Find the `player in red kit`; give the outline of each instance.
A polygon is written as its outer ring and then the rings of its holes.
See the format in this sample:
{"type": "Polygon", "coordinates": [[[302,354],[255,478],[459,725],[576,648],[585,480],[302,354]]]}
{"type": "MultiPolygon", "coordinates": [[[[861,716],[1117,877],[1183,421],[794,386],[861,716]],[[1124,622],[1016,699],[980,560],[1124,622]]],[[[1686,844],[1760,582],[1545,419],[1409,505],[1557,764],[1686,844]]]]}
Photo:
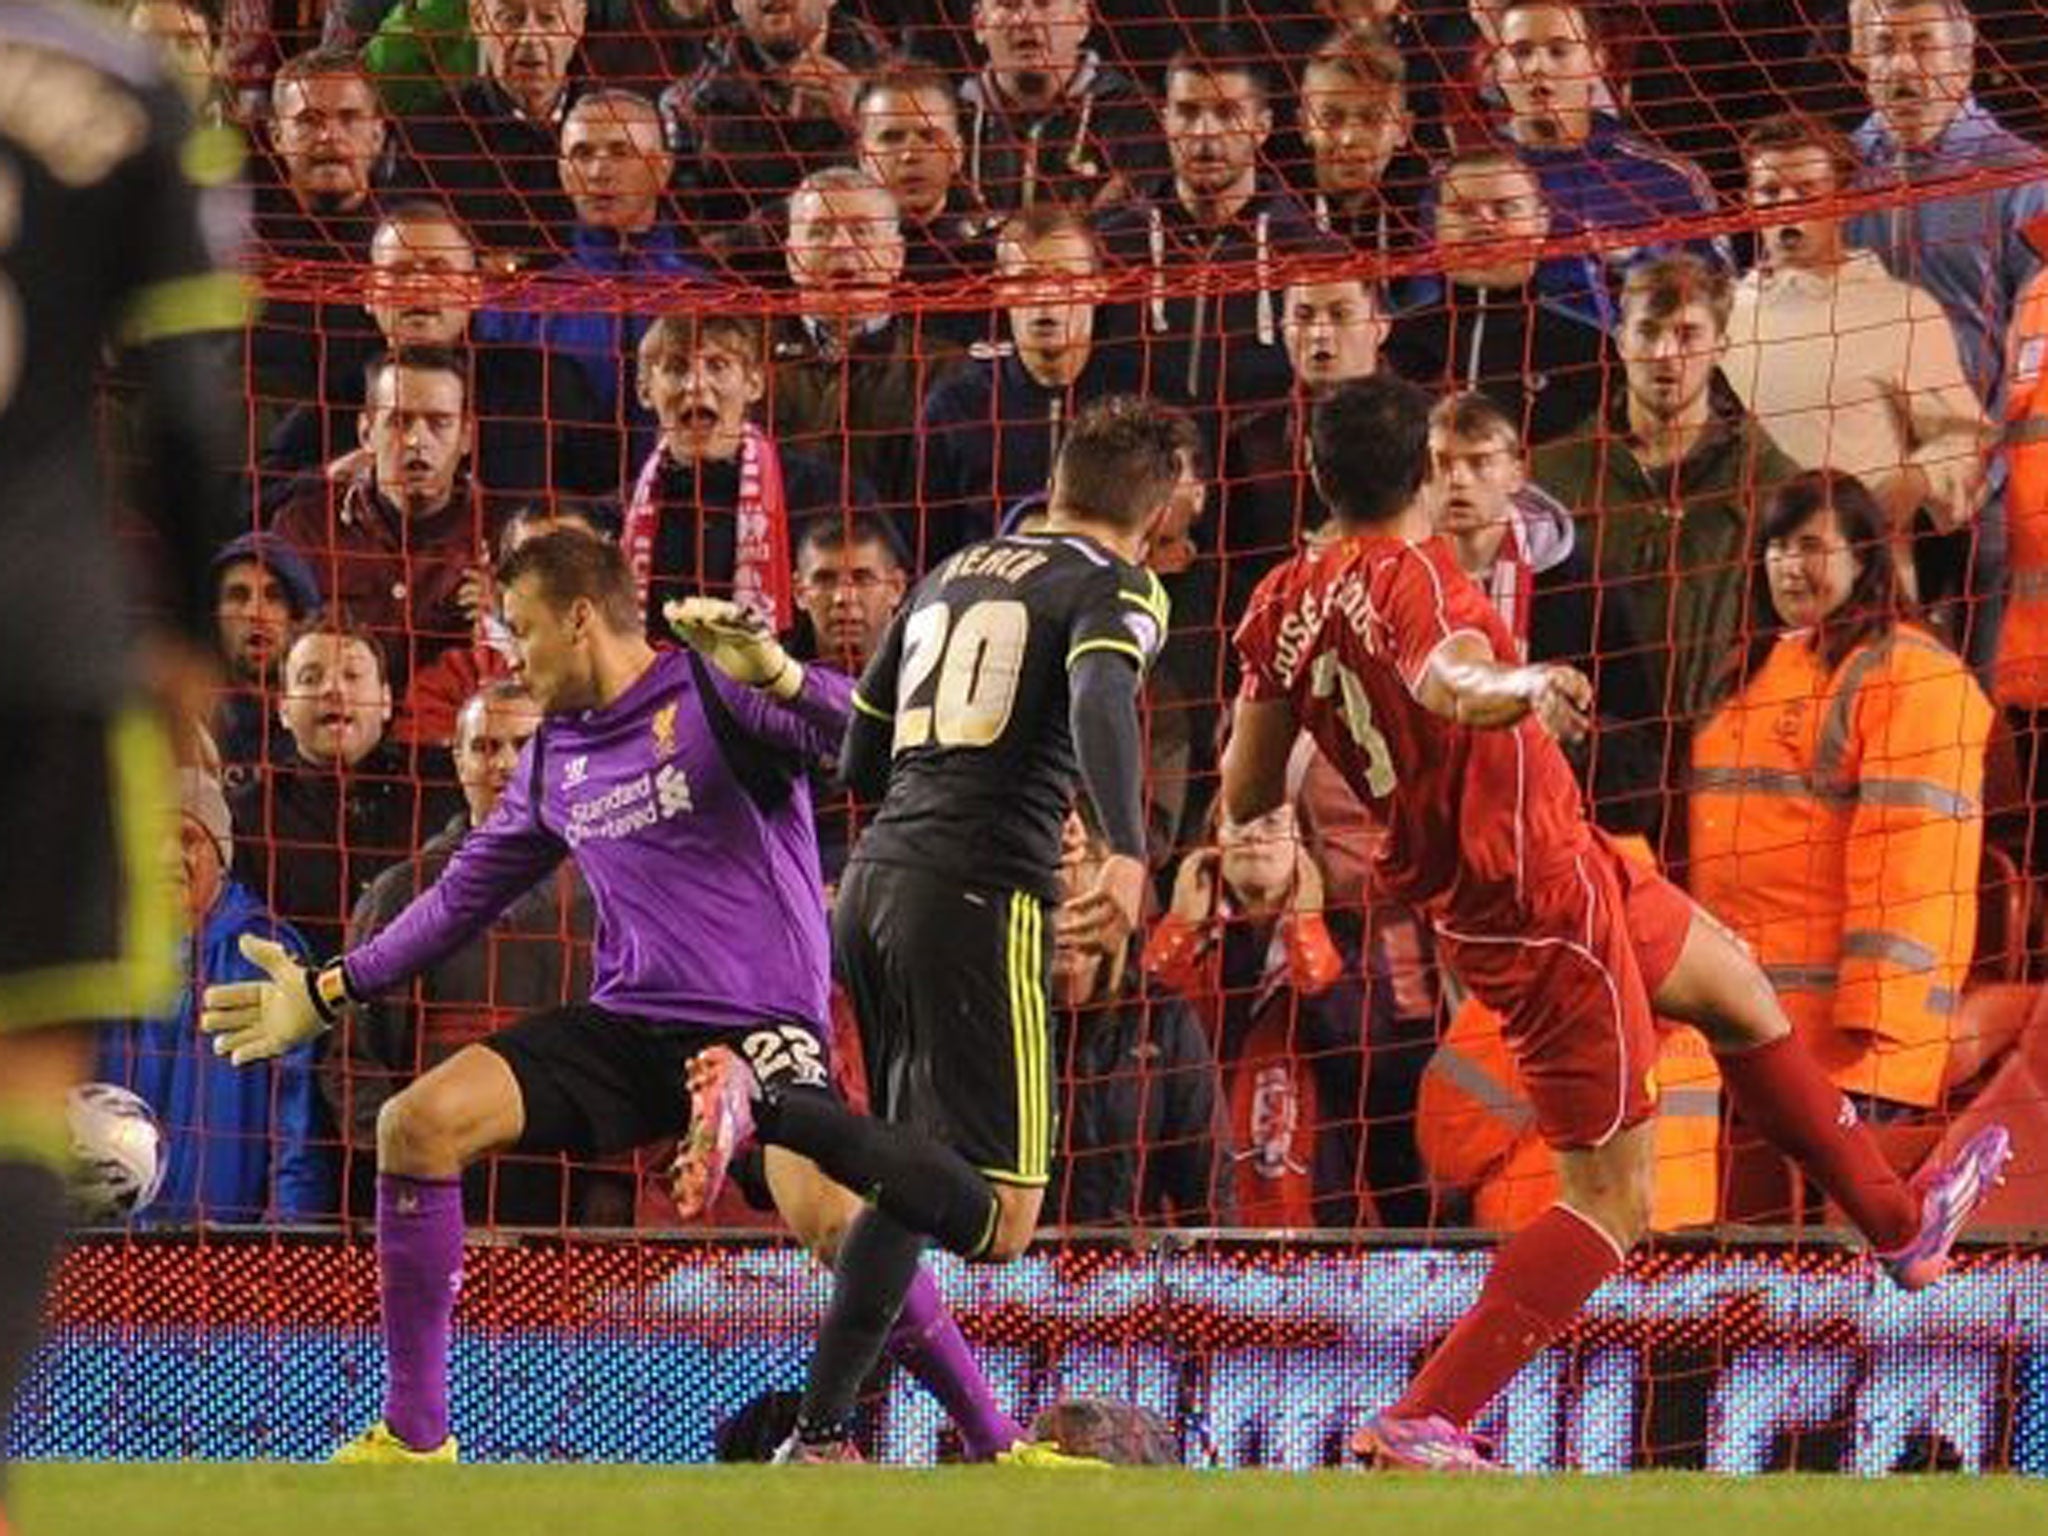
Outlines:
{"type": "Polygon", "coordinates": [[[1990,1127],[1908,1189],[1792,1031],[1766,978],[1736,939],[1662,877],[1628,863],[1591,823],[1558,742],[1586,731],[1592,699],[1587,679],[1567,667],[1523,665],[1495,610],[1432,532],[1427,396],[1409,384],[1379,374],[1344,385],[1318,403],[1311,427],[1312,472],[1341,537],[1272,571],[1255,594],[1237,636],[1244,680],[1224,761],[1224,809],[1235,823],[1267,813],[1284,798],[1288,756],[1304,728],[1389,829],[1378,873],[1388,895],[1430,917],[1446,964],[1468,990],[1497,1011],[1559,1172],[1560,1200],[1502,1247],[1478,1301],[1433,1353],[1401,1399],[1354,1436],[1352,1450],[1378,1465],[1478,1470],[1492,1466],[1466,1426],[1519,1369],[1560,1334],[1646,1231],[1652,1180],[1657,1015],[1697,1025],[1714,1049],[1728,1092],[1745,1119],[1809,1171],[1861,1229],[1896,1284],[1913,1291],[1941,1276],[1957,1233],[2009,1158],[2007,1133],[1990,1127]]]}

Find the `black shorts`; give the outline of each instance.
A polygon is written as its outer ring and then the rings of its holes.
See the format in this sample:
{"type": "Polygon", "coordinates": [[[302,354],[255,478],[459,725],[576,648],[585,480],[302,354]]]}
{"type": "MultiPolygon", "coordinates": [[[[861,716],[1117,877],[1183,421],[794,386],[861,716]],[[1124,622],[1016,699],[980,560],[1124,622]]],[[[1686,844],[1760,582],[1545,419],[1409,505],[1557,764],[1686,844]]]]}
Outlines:
{"type": "Polygon", "coordinates": [[[686,1066],[697,1053],[720,1045],[734,1050],[764,1083],[830,1088],[827,1048],[818,1031],[801,1025],[769,1022],[745,1027],[660,1023],[583,1004],[570,1005],[529,1016],[481,1042],[506,1060],[520,1088],[525,1124],[515,1150],[531,1153],[614,1154],[683,1133],[690,1121],[686,1066]]]}
{"type": "Polygon", "coordinates": [[[878,1115],[918,1127],[953,1147],[992,1180],[1024,1187],[1045,1185],[1053,1136],[1053,1092],[1047,1007],[1052,948],[1042,900],[1027,892],[978,888],[901,866],[856,861],[843,876],[833,908],[835,958],[860,1024],[871,1095],[878,1115]]]}
{"type": "Polygon", "coordinates": [[[0,1031],[147,1016],[162,1012],[179,987],[177,923],[166,870],[175,856],[177,782],[169,752],[154,719],[140,710],[116,716],[18,714],[0,715],[0,738],[9,744],[0,757],[0,1031]]]}

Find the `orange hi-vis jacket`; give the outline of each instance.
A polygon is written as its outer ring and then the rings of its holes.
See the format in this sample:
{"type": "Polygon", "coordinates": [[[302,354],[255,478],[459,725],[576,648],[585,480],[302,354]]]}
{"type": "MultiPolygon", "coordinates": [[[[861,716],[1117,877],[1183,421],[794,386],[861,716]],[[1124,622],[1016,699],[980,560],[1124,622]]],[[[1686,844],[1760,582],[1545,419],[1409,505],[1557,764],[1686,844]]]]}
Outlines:
{"type": "MultiPolygon", "coordinates": [[[[2006,504],[2009,533],[2010,599],[2003,618],[1993,672],[1993,692],[2000,706],[2031,711],[2048,709],[2048,267],[2042,268],[2021,292],[2007,338],[2006,403],[2003,444],[2008,473],[2006,504]]],[[[2035,248],[2048,256],[2048,220],[2038,220],[2024,232],[2035,248]]]]}
{"type": "Polygon", "coordinates": [[[1838,1087],[1927,1108],[1940,1100],[1952,1024],[1974,948],[1983,828],[1981,798],[1992,707],[1960,657],[1914,624],[1902,626],[1850,653],[1828,676],[1803,632],[1782,637],[1750,682],[1695,735],[1691,803],[1692,894],[1752,945],[1791,1017],[1838,1087]]]}
{"type": "MultiPolygon", "coordinates": [[[[1518,1231],[1556,1201],[1559,1191],[1553,1155],[1541,1138],[1495,1011],[1469,997],[1459,1008],[1423,1075],[1416,1120],[1418,1147],[1433,1183],[1472,1191],[1472,1223],[1491,1230],[1518,1231]]],[[[1664,1030],[1655,1073],[1657,1108],[1654,1134],[1655,1170],[1651,1220],[1652,1230],[1667,1231],[1716,1221],[1720,1106],[1719,1074],[1705,1040],[1689,1027],[1664,1030]]]]}

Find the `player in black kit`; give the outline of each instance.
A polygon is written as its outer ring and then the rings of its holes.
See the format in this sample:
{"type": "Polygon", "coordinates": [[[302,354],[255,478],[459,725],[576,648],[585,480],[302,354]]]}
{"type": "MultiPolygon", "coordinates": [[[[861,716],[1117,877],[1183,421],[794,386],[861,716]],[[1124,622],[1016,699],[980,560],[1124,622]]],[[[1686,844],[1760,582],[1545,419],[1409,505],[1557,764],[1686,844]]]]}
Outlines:
{"type": "MultiPolygon", "coordinates": [[[[1168,604],[1156,578],[1138,564],[1175,490],[1180,463],[1172,413],[1139,400],[1104,400],[1076,419],[1060,449],[1043,529],[970,546],[944,561],[911,596],[859,684],[841,771],[858,794],[884,797],[840,884],[834,912],[834,953],[858,1014],[876,1108],[899,1155],[875,1179],[826,1136],[812,1138],[766,1103],[758,1113],[762,1135],[782,1138],[873,1199],[845,1238],[798,1425],[782,1460],[846,1459],[846,1426],[858,1385],[873,1364],[928,1240],[970,1259],[1004,1263],[1022,1253],[1034,1232],[1049,1169],[1054,1096],[1046,1006],[1062,823],[1080,779],[1113,852],[1096,888],[1057,914],[1063,942],[1114,949],[1139,922],[1146,875],[1138,698],[1144,673],[1165,636],[1168,604]]],[[[1045,1447],[1021,1447],[1011,1460],[1045,1460],[1045,1447]]]]}
{"type": "Polygon", "coordinates": [[[144,386],[138,501],[175,563],[168,595],[184,639],[159,638],[153,675],[187,704],[203,700],[202,651],[211,617],[209,559],[233,529],[226,475],[236,409],[218,348],[245,317],[242,280],[217,270],[211,242],[236,239],[240,142],[230,129],[198,130],[149,43],[85,8],[43,0],[0,0],[0,549],[0,825],[0,1435],[35,1334],[42,1292],[64,1223],[67,1095],[92,1059],[86,1021],[158,1013],[177,987],[175,922],[161,869],[173,836],[175,786],[157,723],[140,707],[121,547],[100,467],[94,380],[109,341],[124,345],[144,386]]]}

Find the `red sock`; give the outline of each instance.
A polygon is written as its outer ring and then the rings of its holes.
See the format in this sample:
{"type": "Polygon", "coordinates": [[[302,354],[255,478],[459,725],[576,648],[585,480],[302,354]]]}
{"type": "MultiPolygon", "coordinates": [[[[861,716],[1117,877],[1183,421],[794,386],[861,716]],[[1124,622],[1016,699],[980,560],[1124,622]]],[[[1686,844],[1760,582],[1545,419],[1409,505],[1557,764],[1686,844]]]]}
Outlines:
{"type": "Polygon", "coordinates": [[[1804,1167],[1847,1214],[1878,1252],[1890,1252],[1913,1240],[1921,1223],[1920,1203],[1883,1157],[1871,1136],[1795,1034],[1741,1053],[1717,1054],[1716,1059],[1733,1104],[1750,1127],[1804,1167]]]}
{"type": "Polygon", "coordinates": [[[1477,1302],[1432,1354],[1391,1413],[1402,1418],[1436,1415],[1464,1426],[1537,1354],[1569,1326],[1589,1296],[1622,1262],[1610,1239],[1584,1218],[1562,1206],[1553,1206],[1501,1248],[1477,1302]]]}

